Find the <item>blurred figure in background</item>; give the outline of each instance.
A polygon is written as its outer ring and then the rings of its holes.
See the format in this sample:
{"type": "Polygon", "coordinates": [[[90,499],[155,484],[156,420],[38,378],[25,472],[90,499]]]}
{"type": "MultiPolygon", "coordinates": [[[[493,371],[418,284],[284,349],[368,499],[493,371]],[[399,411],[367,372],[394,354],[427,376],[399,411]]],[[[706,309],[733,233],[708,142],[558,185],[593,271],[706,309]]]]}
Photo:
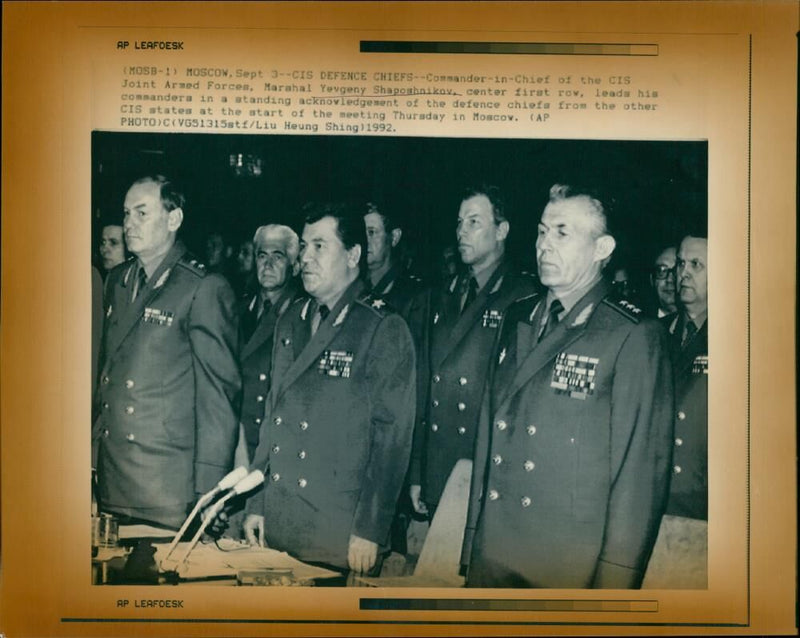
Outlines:
{"type": "Polygon", "coordinates": [[[650,277],[650,282],[655,294],[656,302],[655,314],[659,319],[675,312],[677,308],[676,303],[676,286],[675,277],[676,249],[673,245],[663,249],[656,258],[653,267],[650,277]]]}
{"type": "Polygon", "coordinates": [[[122,263],[129,257],[123,237],[123,226],[115,224],[109,224],[102,227],[99,249],[99,254],[104,275],[113,268],[122,263]]]}

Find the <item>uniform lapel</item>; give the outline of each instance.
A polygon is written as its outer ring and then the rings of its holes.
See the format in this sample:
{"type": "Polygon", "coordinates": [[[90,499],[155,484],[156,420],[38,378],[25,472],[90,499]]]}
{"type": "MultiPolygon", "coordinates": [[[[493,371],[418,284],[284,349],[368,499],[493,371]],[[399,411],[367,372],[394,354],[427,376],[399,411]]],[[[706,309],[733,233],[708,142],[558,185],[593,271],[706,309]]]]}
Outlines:
{"type": "MultiPolygon", "coordinates": [[[[288,368],[278,384],[278,388],[275,394],[276,399],[302,375],[309,367],[315,363],[326,348],[341,329],[352,306],[362,292],[364,283],[358,278],[346,291],[325,320],[321,322],[316,332],[309,340],[297,357],[288,368]]],[[[316,313],[316,304],[309,304],[308,312],[305,321],[309,327],[312,320],[312,310],[316,313]]]]}
{"type": "MultiPolygon", "coordinates": [[[[186,251],[182,243],[176,242],[153,274],[148,280],[143,289],[139,291],[135,300],[127,305],[112,336],[112,340],[108,344],[106,366],[127,337],[143,316],[145,308],[149,306],[158,295],[166,282],[174,266],[186,251]]],[[[131,276],[135,276],[135,263],[131,272],[131,276]]],[[[127,288],[130,288],[130,281],[127,288]]]]}
{"type": "Polygon", "coordinates": [[[677,353],[678,352],[676,359],[677,363],[676,368],[676,374],[680,377],[684,375],[688,375],[692,368],[696,357],[707,354],[707,320],[684,348],[680,348],[680,340],[683,326],[679,320],[675,329],[677,353]]]}
{"type": "MultiPolygon", "coordinates": [[[[585,333],[591,316],[596,310],[598,305],[607,294],[607,285],[602,281],[596,285],[582,298],[575,305],[551,332],[536,344],[536,336],[538,332],[538,322],[534,322],[532,326],[518,324],[517,329],[529,332],[528,338],[521,338],[529,343],[528,355],[520,348],[517,353],[518,368],[505,392],[501,391],[498,406],[505,402],[517,392],[535,375],[546,366],[552,363],[557,354],[563,351],[585,333]]],[[[518,332],[518,347],[521,339],[518,332]]],[[[537,311],[533,315],[541,315],[537,311]]]]}
{"type": "Polygon", "coordinates": [[[296,291],[296,286],[293,281],[290,281],[275,304],[271,304],[268,312],[261,317],[253,333],[242,349],[241,355],[241,359],[245,359],[262,345],[266,341],[272,337],[276,322],[279,316],[283,314],[293,298],[296,291]]]}
{"type": "MultiPolygon", "coordinates": [[[[503,289],[503,284],[508,271],[505,263],[501,263],[478,294],[475,299],[455,321],[450,332],[443,345],[434,356],[433,365],[438,368],[464,337],[469,332],[490,303],[503,289]]],[[[451,294],[448,306],[448,313],[454,313],[456,317],[460,310],[461,285],[457,285],[451,294]]]]}

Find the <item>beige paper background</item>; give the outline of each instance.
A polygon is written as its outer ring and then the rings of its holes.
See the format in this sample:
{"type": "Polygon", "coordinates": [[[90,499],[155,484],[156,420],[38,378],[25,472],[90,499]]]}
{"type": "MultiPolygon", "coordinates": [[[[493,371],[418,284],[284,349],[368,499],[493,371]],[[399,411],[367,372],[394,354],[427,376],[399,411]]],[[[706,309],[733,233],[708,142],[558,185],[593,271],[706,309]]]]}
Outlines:
{"type": "MultiPolygon", "coordinates": [[[[9,636],[104,635],[422,634],[783,633],[795,627],[796,491],[794,392],[796,32],[799,24],[796,4],[777,3],[700,5],[680,3],[344,4],[6,4],[3,28],[2,447],[2,554],[0,631],[9,636]],[[90,130],[116,128],[119,64],[179,60],[178,65],[248,66],[248,59],[290,58],[292,68],[370,68],[373,60],[355,62],[358,39],[379,39],[611,42],[659,42],[659,58],[625,61],[586,59],[586,69],[605,75],[624,64],[672,89],[664,116],[606,118],[601,125],[571,120],[528,132],[508,131],[507,136],[619,139],[708,139],[711,286],[710,383],[710,589],[700,592],[623,591],[293,590],[204,587],[91,587],[88,556],[89,379],[90,130]],[[658,613],[358,612],[359,597],[534,598],[657,600],[658,613]],[[121,39],[185,40],[190,50],[182,53],[116,52],[114,44],[121,39]],[[184,610],[119,610],[119,598],[183,598],[184,610]],[[110,619],[213,619],[215,623],[97,622],[110,619]],[[752,41],[752,109],[747,110],[752,41]],[[291,624],[250,622],[264,619],[302,621],[291,624]],[[96,622],[62,622],[64,618],[92,619],[96,622]]],[[[532,56],[438,56],[435,68],[486,70],[527,65],[532,56]]],[[[436,128],[421,123],[412,134],[465,135],[454,125],[436,128]]],[[[390,67],[425,68],[432,56],[403,56],[390,67]]],[[[568,72],[575,60],[549,59],[553,73],[568,72]]],[[[467,135],[498,136],[497,127],[473,125],[467,135]]]]}

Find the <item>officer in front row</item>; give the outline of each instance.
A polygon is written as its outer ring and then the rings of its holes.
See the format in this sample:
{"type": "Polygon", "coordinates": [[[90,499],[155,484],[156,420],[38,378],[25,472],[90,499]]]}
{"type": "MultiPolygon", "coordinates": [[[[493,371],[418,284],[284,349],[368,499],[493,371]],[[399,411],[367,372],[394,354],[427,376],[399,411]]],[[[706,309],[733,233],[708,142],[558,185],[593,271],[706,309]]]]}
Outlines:
{"type": "Polygon", "coordinates": [[[252,468],[265,471],[265,488],[248,500],[244,534],[252,544],[264,540],[272,548],[288,552],[299,559],[360,573],[380,568],[379,553],[386,546],[399,492],[409,463],[415,400],[415,355],[407,324],[399,315],[388,311],[381,299],[368,304],[361,300],[364,284],[360,277],[365,241],[363,214],[343,206],[325,206],[311,210],[302,233],[301,276],[308,297],[299,299],[279,318],[275,330],[271,387],[252,468]]]}
{"type": "Polygon", "coordinates": [[[119,265],[107,275],[105,295],[105,323],[93,435],[93,452],[97,465],[100,510],[118,515],[125,522],[141,522],[178,529],[197,496],[208,491],[231,469],[238,431],[238,403],[241,384],[237,354],[238,321],[234,293],[223,276],[208,273],[175,238],[184,218],[185,198],[172,182],[162,176],[150,176],[138,180],[128,189],[124,202],[124,234],[127,247],[136,258],[119,265]]]}
{"type": "Polygon", "coordinates": [[[547,292],[512,304],[506,313],[492,364],[490,387],[483,407],[476,449],[464,558],[469,558],[468,587],[633,588],[639,587],[666,502],[672,442],[672,382],[665,333],[657,321],[643,318],[639,309],[626,301],[613,298],[601,272],[616,246],[607,229],[606,208],[597,198],[564,185],[554,185],[539,224],[536,251],[538,271],[547,292]]]}

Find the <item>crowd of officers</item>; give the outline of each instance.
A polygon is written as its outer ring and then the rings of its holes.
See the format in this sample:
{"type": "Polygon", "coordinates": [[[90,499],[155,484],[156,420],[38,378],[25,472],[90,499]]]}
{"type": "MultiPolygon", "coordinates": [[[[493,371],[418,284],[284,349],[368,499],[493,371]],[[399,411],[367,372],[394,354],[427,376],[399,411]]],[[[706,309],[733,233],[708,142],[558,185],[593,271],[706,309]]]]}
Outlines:
{"type": "MultiPolygon", "coordinates": [[[[707,519],[707,239],[691,235],[657,255],[651,276],[658,318],[617,295],[602,274],[616,244],[604,204],[590,192],[556,184],[539,215],[535,250],[539,281],[514,270],[504,248],[511,228],[495,187],[471,189],[454,205],[460,273],[431,288],[406,271],[397,257],[404,233],[401,220],[373,205],[308,204],[300,236],[286,225],[259,226],[252,239],[258,287],[238,299],[227,280],[190,255],[176,234],[190,212],[182,192],[164,176],[147,176],[132,183],[124,198],[123,240],[131,256],[109,270],[104,287],[92,433],[98,507],[126,522],[178,529],[195,500],[236,465],[263,470],[266,483],[248,497],[240,519],[244,538],[341,571],[377,574],[393,539],[400,548],[409,516],[433,520],[452,469],[461,458],[473,462],[462,557],[467,587],[640,588],[656,541],[685,548],[707,519]]],[[[687,586],[686,577],[705,579],[705,543],[670,559],[672,581],[650,579],[658,586],[687,586]]]]}

